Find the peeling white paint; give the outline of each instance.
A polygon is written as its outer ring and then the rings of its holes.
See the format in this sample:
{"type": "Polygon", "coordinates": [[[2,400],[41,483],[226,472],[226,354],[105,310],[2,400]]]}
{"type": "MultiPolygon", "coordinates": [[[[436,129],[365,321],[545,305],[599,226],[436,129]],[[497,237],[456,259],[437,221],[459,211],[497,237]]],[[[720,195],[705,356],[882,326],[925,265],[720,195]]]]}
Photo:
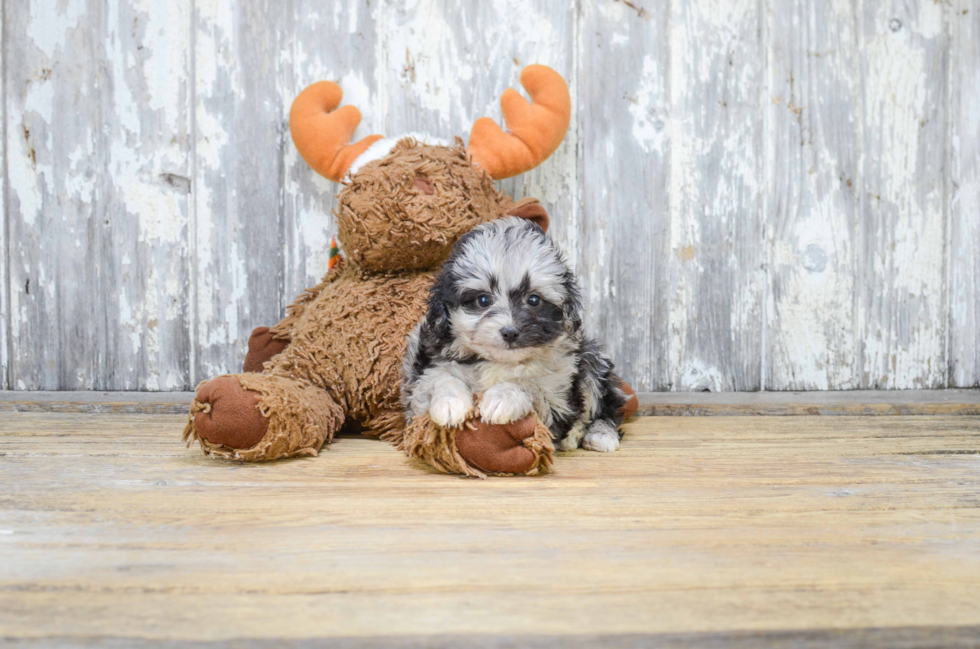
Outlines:
{"type": "Polygon", "coordinates": [[[949,319],[949,353],[950,379],[953,386],[980,385],[980,16],[971,0],[955,0],[951,6],[952,15],[960,18],[950,20],[951,44],[950,64],[954,83],[950,86],[951,131],[949,212],[950,218],[948,255],[949,319]]]}
{"type": "Polygon", "coordinates": [[[551,213],[552,230],[581,274],[589,331],[604,341],[640,389],[824,389],[974,385],[980,378],[980,63],[978,13],[968,0],[906,5],[832,1],[818,17],[807,3],[786,2],[586,3],[576,9],[550,0],[498,0],[454,6],[441,0],[409,0],[403,3],[299,3],[303,16],[270,16],[266,30],[250,30],[261,6],[215,0],[160,2],[145,0],[111,3],[90,15],[82,0],[32,1],[7,9],[22,30],[7,30],[7,166],[11,273],[0,333],[0,368],[11,368],[10,387],[188,388],[187,344],[198,357],[197,378],[237,368],[251,327],[270,324],[291,297],[325,273],[337,186],[309,171],[289,140],[285,124],[292,99],[307,83],[335,79],[365,116],[357,136],[425,130],[439,137],[467,136],[473,120],[486,114],[500,122],[499,97],[529,62],[547,63],[564,73],[573,91],[573,125],[563,145],[543,166],[501,185],[518,196],[539,196],[551,213]],[[91,304],[92,321],[108,323],[76,357],[50,358],[32,339],[68,337],[82,303],[91,304]],[[91,286],[62,284],[81,268],[91,286]]]}
{"type": "Polygon", "coordinates": [[[666,94],[663,82],[666,77],[660,69],[659,62],[653,55],[644,55],[642,70],[634,99],[630,98],[629,110],[634,119],[632,131],[633,136],[644,152],[662,151],[668,133],[662,116],[658,115],[659,103],[666,94]]]}
{"type": "Polygon", "coordinates": [[[144,101],[149,110],[161,112],[165,123],[174,124],[183,119],[186,109],[183,101],[189,94],[185,91],[190,50],[186,45],[189,41],[189,2],[162,2],[155,0],[130,0],[134,11],[141,15],[142,24],[138,26],[142,31],[141,43],[143,58],[141,68],[147,89],[144,101]]]}
{"type": "Polygon", "coordinates": [[[876,155],[867,162],[864,184],[868,197],[866,218],[873,218],[877,226],[875,245],[872,268],[876,282],[883,287],[859,303],[858,316],[863,335],[864,382],[870,386],[905,389],[945,387],[947,380],[945,310],[945,220],[943,198],[942,158],[930,157],[930,151],[943,152],[932,140],[945,137],[946,132],[933,116],[933,107],[945,101],[945,79],[924,83],[942,56],[943,41],[928,40],[939,33],[934,23],[943,10],[922,2],[916,15],[893,16],[883,6],[866,16],[875,35],[867,41],[864,91],[866,147],[876,155]]]}
{"type": "Polygon", "coordinates": [[[43,52],[50,58],[54,58],[57,54],[57,50],[63,46],[71,30],[79,28],[81,19],[86,13],[86,0],[68,0],[56,2],[32,2],[30,6],[30,14],[31,18],[28,22],[26,32],[29,39],[43,52]]]}
{"type": "MultiPolygon", "coordinates": [[[[7,260],[10,253],[7,238],[7,230],[8,208],[6,192],[6,182],[0,182],[0,390],[10,390],[8,366],[8,332],[10,315],[12,311],[8,303],[7,292],[9,281],[7,274],[7,260]]],[[[0,29],[0,72],[4,73],[4,85],[6,67],[4,59],[5,51],[3,36],[4,30],[0,29]]],[[[3,155],[0,161],[0,170],[3,174],[2,178],[7,178],[7,155],[3,155]]],[[[2,534],[12,533],[12,530],[0,530],[2,534]]],[[[4,141],[4,152],[8,142],[4,141]]]]}
{"type": "MultiPolygon", "coordinates": [[[[399,10],[398,28],[390,31],[386,36],[387,69],[392,79],[398,79],[417,105],[434,116],[443,127],[432,134],[438,136],[443,131],[449,133],[452,129],[450,119],[454,108],[458,111],[464,111],[457,88],[472,81],[475,74],[473,66],[469,65],[456,44],[458,36],[449,23],[449,18],[435,0],[408,0],[399,10]]],[[[410,130],[418,130],[410,125],[410,130]]]]}

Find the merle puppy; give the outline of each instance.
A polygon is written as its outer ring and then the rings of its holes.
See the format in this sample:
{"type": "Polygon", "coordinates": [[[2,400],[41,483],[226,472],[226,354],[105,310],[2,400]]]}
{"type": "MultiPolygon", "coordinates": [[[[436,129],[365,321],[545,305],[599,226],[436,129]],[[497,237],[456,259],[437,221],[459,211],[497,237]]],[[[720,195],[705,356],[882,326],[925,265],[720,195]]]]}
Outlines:
{"type": "Polygon", "coordinates": [[[403,369],[402,399],[408,419],[427,412],[438,426],[460,426],[478,394],[481,418],[491,423],[506,424],[535,411],[564,451],[580,447],[608,453],[619,448],[623,405],[628,401],[612,371],[614,367],[595,342],[582,334],[580,290],[563,254],[538,225],[519,217],[506,217],[480,225],[459,240],[437,276],[424,320],[410,334],[403,369]]]}

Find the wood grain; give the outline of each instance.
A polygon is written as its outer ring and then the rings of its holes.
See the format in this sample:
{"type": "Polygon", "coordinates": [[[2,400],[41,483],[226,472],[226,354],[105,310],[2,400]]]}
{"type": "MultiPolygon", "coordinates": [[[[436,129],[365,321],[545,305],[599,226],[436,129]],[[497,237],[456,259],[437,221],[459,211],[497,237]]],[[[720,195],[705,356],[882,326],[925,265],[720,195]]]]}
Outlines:
{"type": "Polygon", "coordinates": [[[803,2],[773,2],[767,28],[769,36],[767,117],[768,123],[768,187],[766,199],[768,218],[769,309],[767,333],[766,384],[770,389],[813,390],[853,389],[860,386],[857,362],[860,352],[856,334],[856,243],[860,228],[860,191],[857,184],[860,154],[860,121],[853,117],[861,112],[859,33],[852,4],[844,3],[803,2]]]}
{"type": "Polygon", "coordinates": [[[865,391],[861,390],[796,392],[682,393],[673,392],[639,393],[638,415],[645,416],[853,416],[897,416],[939,415],[954,416],[962,415],[975,416],[980,415],[980,390],[951,389],[922,391],[865,391]]]}
{"type": "Polygon", "coordinates": [[[761,32],[762,8],[759,3],[715,1],[670,4],[670,88],[671,108],[670,189],[671,280],[669,286],[669,388],[676,390],[755,390],[761,388],[763,299],[766,285],[762,172],[764,155],[761,99],[765,88],[764,45],[761,32]]]}
{"type": "Polygon", "coordinates": [[[621,452],[609,455],[579,452],[559,456],[555,475],[539,479],[466,480],[428,473],[382,442],[343,438],[315,459],[240,466],[209,459],[177,442],[180,416],[15,414],[0,419],[5,490],[0,497],[0,636],[10,639],[132,638],[136,641],[405,636],[440,634],[572,635],[759,632],[979,625],[980,519],[980,417],[641,418],[630,424],[621,452]]]}
{"type": "MultiPolygon", "coordinates": [[[[8,223],[8,207],[6,198],[7,174],[6,101],[5,46],[4,35],[5,29],[0,28],[0,131],[2,138],[0,145],[0,390],[8,389],[9,370],[8,365],[8,338],[7,334],[10,324],[8,268],[9,248],[7,241],[8,223]]],[[[0,23],[6,18],[4,2],[0,0],[0,23]]]]}
{"type": "MultiPolygon", "coordinates": [[[[383,3],[358,3],[324,2],[317,0],[294,0],[285,4],[283,29],[286,35],[282,46],[279,77],[280,127],[283,133],[282,238],[282,295],[286,302],[318,282],[327,271],[330,237],[337,233],[333,211],[339,186],[313,172],[295,149],[288,134],[288,113],[292,100],[308,85],[324,79],[339,82],[344,92],[343,104],[356,105],[363,114],[359,134],[384,133],[383,115],[379,109],[378,74],[379,37],[377,32],[378,14],[383,3]]],[[[261,325],[254,320],[249,326],[261,325]]]]}
{"type": "Polygon", "coordinates": [[[980,386],[980,11],[974,2],[958,0],[951,4],[949,17],[950,33],[950,108],[949,191],[950,229],[948,254],[949,308],[949,382],[954,387],[980,386]]]}
{"type": "Polygon", "coordinates": [[[288,138],[287,113],[292,98],[309,82],[336,79],[365,116],[359,134],[399,135],[415,129],[464,140],[477,116],[500,117],[498,99],[528,62],[549,63],[569,79],[575,119],[562,147],[540,167],[501,186],[518,197],[538,196],[552,215],[552,231],[580,273],[588,308],[587,329],[609,348],[626,379],[640,390],[759,390],[972,387],[980,384],[980,52],[976,45],[980,11],[968,0],[866,0],[860,3],[580,0],[392,1],[364,3],[307,0],[49,1],[2,2],[5,28],[0,45],[4,139],[0,267],[0,389],[188,390],[203,378],[239,367],[251,328],[276,322],[291,299],[325,270],[336,186],[308,170],[288,138]]]}
{"type": "Polygon", "coordinates": [[[5,25],[20,25],[20,29],[5,29],[8,242],[16,242],[16,252],[8,260],[8,280],[10,324],[8,333],[10,385],[17,389],[92,389],[106,385],[105,295],[108,291],[106,267],[88,261],[103,258],[112,224],[108,222],[106,188],[93,169],[107,169],[107,152],[101,132],[106,88],[101,74],[102,50],[106,38],[104,8],[100,3],[71,2],[59,12],[53,3],[5,3],[5,25]],[[79,345],[82,330],[88,332],[79,345]]]}
{"type": "Polygon", "coordinates": [[[861,187],[862,212],[858,274],[858,333],[863,347],[860,359],[862,388],[933,388],[946,386],[946,319],[930,316],[946,310],[944,253],[946,224],[944,207],[948,40],[944,25],[945,5],[928,0],[908,2],[896,1],[866,3],[859,18],[862,48],[863,160],[861,187]]]}
{"type": "MultiPolygon", "coordinates": [[[[381,45],[381,113],[387,136],[419,131],[451,141],[458,136],[467,142],[473,121],[486,115],[503,125],[499,102],[504,91],[510,86],[527,96],[519,82],[521,69],[532,62],[551,66],[562,74],[570,84],[574,112],[578,104],[575,62],[576,13],[573,4],[560,0],[496,0],[485,2],[456,3],[443,0],[421,0],[417,2],[394,2],[381,4],[381,26],[387,35],[381,45]]],[[[575,261],[579,252],[576,226],[577,210],[576,146],[577,131],[573,123],[560,148],[539,167],[526,174],[499,183],[502,189],[519,199],[529,195],[540,199],[551,217],[551,232],[575,261]]]]}
{"type": "MultiPolygon", "coordinates": [[[[463,646],[473,649],[613,649],[685,649],[692,647],[707,649],[781,649],[831,647],[838,649],[865,649],[881,647],[899,647],[903,649],[975,649],[980,626],[905,626],[901,627],[849,629],[809,629],[786,631],[744,631],[688,633],[562,635],[497,635],[459,634],[349,637],[328,639],[332,649],[402,649],[423,647],[427,649],[453,649],[463,646]]],[[[156,649],[263,649],[287,646],[291,649],[313,649],[322,646],[327,637],[297,640],[288,638],[236,638],[232,640],[203,641],[167,640],[125,637],[71,638],[59,637],[10,639],[6,642],[11,648],[54,649],[92,647],[127,649],[135,646],[156,649]]]]}
{"type": "MultiPolygon", "coordinates": [[[[925,415],[980,416],[980,391],[971,388],[921,391],[871,391],[743,392],[712,393],[708,392],[638,392],[639,407],[637,413],[641,416],[781,416],[822,415],[826,416],[925,415]]],[[[49,392],[0,391],[0,412],[23,412],[169,414],[185,415],[194,392],[97,392],[85,391],[49,392]]]]}
{"type": "Polygon", "coordinates": [[[635,390],[656,390],[671,381],[666,355],[672,340],[668,322],[670,287],[669,270],[674,263],[691,263],[691,259],[679,260],[669,248],[672,212],[668,210],[668,162],[670,154],[668,4],[645,11],[619,3],[584,3],[580,22],[584,25],[577,74],[579,96],[584,100],[576,116],[579,135],[579,181],[582,207],[578,225],[578,270],[587,316],[585,324],[588,334],[598,333],[622,374],[633,378],[635,390]]]}
{"type": "Polygon", "coordinates": [[[279,81],[281,53],[289,41],[282,29],[286,14],[274,0],[246,0],[230,3],[213,0],[195,3],[195,174],[194,281],[195,292],[193,381],[202,380],[220,373],[239,370],[252,328],[277,322],[288,298],[283,295],[280,278],[283,234],[280,219],[285,138],[284,103],[279,81]]]}
{"type": "Polygon", "coordinates": [[[10,386],[19,389],[174,389],[187,385],[189,279],[186,270],[189,179],[189,36],[187,27],[189,2],[116,4],[72,3],[8,3],[5,24],[24,26],[6,31],[5,55],[8,242],[16,242],[9,264],[8,347],[10,386]]]}
{"type": "MultiPolygon", "coordinates": [[[[191,300],[188,237],[191,204],[191,143],[190,72],[193,58],[190,46],[191,1],[107,3],[107,31],[103,64],[108,83],[108,98],[102,113],[112,116],[101,126],[108,173],[93,174],[105,186],[105,238],[98,262],[106,276],[100,294],[83,292],[87,299],[104,301],[105,373],[100,386],[128,390],[178,390],[189,383],[190,319],[191,300]]],[[[71,343],[77,345],[80,331],[71,343]]]]}

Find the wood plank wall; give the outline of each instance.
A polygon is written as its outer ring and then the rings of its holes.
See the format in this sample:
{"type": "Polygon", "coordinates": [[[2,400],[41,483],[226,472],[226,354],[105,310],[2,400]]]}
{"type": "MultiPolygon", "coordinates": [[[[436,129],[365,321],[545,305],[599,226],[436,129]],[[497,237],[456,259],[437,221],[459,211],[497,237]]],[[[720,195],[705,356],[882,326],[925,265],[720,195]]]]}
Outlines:
{"type": "Polygon", "coordinates": [[[364,114],[363,132],[466,135],[474,118],[499,115],[498,98],[528,62],[556,67],[570,81],[575,119],[561,149],[540,168],[502,185],[513,194],[539,196],[552,214],[553,232],[577,265],[588,308],[588,328],[606,344],[625,375],[639,390],[797,390],[980,386],[980,8],[973,0],[468,0],[2,0],[3,227],[0,231],[0,389],[180,390],[239,365],[251,328],[276,321],[291,298],[325,272],[336,187],[310,171],[289,141],[286,112],[300,89],[317,79],[336,79],[364,114]]]}

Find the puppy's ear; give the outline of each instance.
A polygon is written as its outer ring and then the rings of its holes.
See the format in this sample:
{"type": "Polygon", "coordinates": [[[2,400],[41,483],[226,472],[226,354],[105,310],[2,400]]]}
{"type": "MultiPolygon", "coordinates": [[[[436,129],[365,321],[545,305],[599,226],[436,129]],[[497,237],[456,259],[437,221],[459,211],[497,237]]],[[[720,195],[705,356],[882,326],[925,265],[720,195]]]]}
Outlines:
{"type": "Polygon", "coordinates": [[[449,316],[449,307],[445,302],[439,303],[439,313],[437,319],[437,330],[440,337],[447,338],[451,336],[451,326],[449,316]]]}
{"type": "Polygon", "coordinates": [[[529,220],[533,222],[540,227],[542,231],[547,232],[549,224],[549,217],[547,212],[543,206],[534,199],[526,199],[526,201],[520,201],[506,211],[506,215],[515,216],[529,220]]]}
{"type": "Polygon", "coordinates": [[[581,327],[583,309],[580,292],[576,282],[574,276],[570,270],[566,270],[563,280],[563,283],[566,296],[562,306],[563,315],[567,330],[571,333],[578,331],[581,327]]]}
{"type": "Polygon", "coordinates": [[[449,336],[451,327],[449,320],[449,305],[452,295],[452,283],[448,273],[440,270],[430,290],[430,296],[426,316],[427,323],[440,338],[449,336]]]}

